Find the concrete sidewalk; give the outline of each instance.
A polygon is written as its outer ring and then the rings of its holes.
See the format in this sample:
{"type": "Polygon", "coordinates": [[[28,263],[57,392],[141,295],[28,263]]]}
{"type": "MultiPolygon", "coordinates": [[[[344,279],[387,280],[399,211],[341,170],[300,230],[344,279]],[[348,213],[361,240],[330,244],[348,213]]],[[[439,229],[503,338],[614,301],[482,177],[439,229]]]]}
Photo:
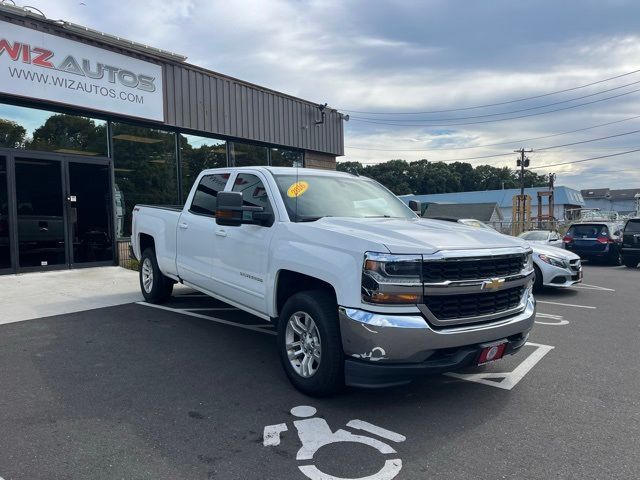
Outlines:
{"type": "Polygon", "coordinates": [[[87,310],[130,303],[143,300],[140,290],[137,272],[117,267],[92,268],[43,272],[15,275],[0,276],[0,324],[87,310]]]}

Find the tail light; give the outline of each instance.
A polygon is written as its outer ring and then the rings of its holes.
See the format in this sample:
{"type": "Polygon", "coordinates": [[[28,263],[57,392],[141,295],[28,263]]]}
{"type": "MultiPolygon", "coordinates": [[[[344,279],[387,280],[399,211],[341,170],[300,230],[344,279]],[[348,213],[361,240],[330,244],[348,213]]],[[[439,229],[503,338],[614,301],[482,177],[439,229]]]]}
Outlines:
{"type": "Polygon", "coordinates": [[[563,243],[572,243],[573,241],[573,237],[569,235],[565,235],[563,238],[563,243]]]}
{"type": "Polygon", "coordinates": [[[603,236],[599,236],[597,239],[597,242],[603,244],[612,244],[616,243],[616,241],[607,237],[603,236]]]}

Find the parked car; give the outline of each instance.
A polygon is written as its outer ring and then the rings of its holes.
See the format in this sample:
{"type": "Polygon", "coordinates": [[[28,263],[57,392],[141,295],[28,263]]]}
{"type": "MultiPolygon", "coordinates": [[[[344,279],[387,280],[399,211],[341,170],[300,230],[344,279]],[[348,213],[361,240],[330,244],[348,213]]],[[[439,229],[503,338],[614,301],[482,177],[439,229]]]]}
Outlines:
{"type": "Polygon", "coordinates": [[[540,244],[547,245],[560,248],[564,248],[564,244],[560,236],[557,231],[543,230],[532,230],[534,231],[523,232],[518,236],[531,244],[540,244]]]}
{"type": "MultiPolygon", "coordinates": [[[[539,291],[544,287],[555,287],[566,288],[582,282],[583,276],[583,271],[580,257],[573,253],[554,246],[547,245],[528,240],[521,235],[518,237],[523,238],[529,242],[533,251],[533,259],[535,274],[534,285],[533,289],[535,293],[539,291]]],[[[478,228],[494,230],[492,227],[476,219],[462,219],[440,218],[440,220],[452,221],[478,228]]]]}
{"type": "Polygon", "coordinates": [[[277,324],[277,347],[284,370],[294,386],[308,394],[325,395],[346,384],[356,386],[383,386],[406,383],[417,375],[447,371],[485,363],[518,351],[525,343],[535,320],[535,302],[532,295],[533,268],[531,249],[523,240],[469,227],[419,218],[419,203],[410,208],[388,190],[373,180],[340,172],[292,168],[246,167],[206,170],[199,175],[183,209],[137,205],[133,210],[132,243],[136,258],[140,260],[140,287],[147,302],[166,302],[176,281],[277,324]]]}
{"type": "Polygon", "coordinates": [[[622,241],[622,224],[610,222],[588,221],[590,222],[576,223],[571,225],[563,239],[565,245],[565,249],[575,253],[583,259],[594,261],[604,261],[612,265],[618,266],[622,264],[622,253],[621,249],[622,241]]]}
{"type": "Polygon", "coordinates": [[[634,219],[629,219],[625,225],[623,232],[622,253],[622,260],[625,266],[632,268],[636,268],[640,262],[640,218],[632,218],[634,219]]]}

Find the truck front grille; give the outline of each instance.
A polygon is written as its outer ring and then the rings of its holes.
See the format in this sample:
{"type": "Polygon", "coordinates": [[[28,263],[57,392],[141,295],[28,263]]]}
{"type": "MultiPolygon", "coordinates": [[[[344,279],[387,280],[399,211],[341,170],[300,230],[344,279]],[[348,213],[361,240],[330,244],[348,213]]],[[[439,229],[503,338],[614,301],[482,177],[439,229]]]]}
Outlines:
{"type": "Polygon", "coordinates": [[[482,279],[497,277],[503,277],[520,273],[525,264],[526,258],[526,254],[514,254],[483,258],[424,261],[422,267],[423,283],[440,283],[446,281],[458,281],[482,279]]]}
{"type": "Polygon", "coordinates": [[[427,307],[436,318],[440,320],[449,320],[467,318],[500,313],[506,311],[514,309],[519,305],[524,293],[524,287],[520,286],[496,292],[452,295],[433,295],[425,296],[424,300],[427,307]]]}

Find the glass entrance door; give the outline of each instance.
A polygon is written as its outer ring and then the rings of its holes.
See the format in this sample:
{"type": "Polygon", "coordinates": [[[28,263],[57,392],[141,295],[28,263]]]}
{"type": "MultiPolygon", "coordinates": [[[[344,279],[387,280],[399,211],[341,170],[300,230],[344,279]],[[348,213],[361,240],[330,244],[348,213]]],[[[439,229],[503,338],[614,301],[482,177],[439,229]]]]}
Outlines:
{"type": "Polygon", "coordinates": [[[113,209],[110,182],[110,172],[108,163],[100,164],[80,162],[69,159],[67,163],[68,167],[68,193],[67,200],[68,210],[71,263],[73,267],[82,264],[105,263],[113,263],[114,259],[113,218],[111,213],[113,209]]]}
{"type": "Polygon", "coordinates": [[[0,272],[43,270],[114,264],[113,203],[110,163],[108,159],[75,157],[54,154],[28,153],[3,156],[0,151],[0,272]]]}
{"type": "Polygon", "coordinates": [[[29,269],[37,267],[63,266],[68,263],[65,241],[65,214],[63,190],[62,161],[43,158],[27,158],[15,157],[15,176],[18,246],[18,264],[20,269],[29,269]]]}

